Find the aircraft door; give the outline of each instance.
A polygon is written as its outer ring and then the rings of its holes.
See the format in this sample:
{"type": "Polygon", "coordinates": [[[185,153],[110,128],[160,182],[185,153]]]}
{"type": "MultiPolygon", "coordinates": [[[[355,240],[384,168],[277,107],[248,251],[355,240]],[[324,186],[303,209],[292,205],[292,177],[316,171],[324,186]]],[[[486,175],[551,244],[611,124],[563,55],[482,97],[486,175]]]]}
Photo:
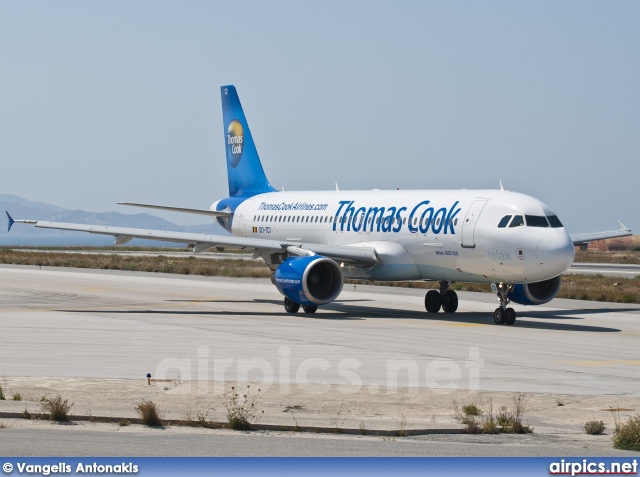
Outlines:
{"type": "Polygon", "coordinates": [[[487,199],[481,199],[479,200],[475,200],[468,211],[463,222],[462,229],[462,248],[475,248],[475,241],[474,237],[477,221],[483,209],[486,205],[488,201],[487,199]]]}

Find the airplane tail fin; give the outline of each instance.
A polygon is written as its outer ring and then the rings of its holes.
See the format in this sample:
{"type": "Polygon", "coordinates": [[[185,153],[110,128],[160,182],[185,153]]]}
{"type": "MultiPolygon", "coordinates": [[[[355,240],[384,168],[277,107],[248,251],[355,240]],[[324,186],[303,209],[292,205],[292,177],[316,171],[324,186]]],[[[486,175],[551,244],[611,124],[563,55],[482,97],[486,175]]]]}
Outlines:
{"type": "Polygon", "coordinates": [[[276,191],[267,180],[254,143],[235,87],[231,85],[221,86],[221,92],[228,177],[229,191],[230,197],[242,196],[249,197],[257,194],[276,191]]]}

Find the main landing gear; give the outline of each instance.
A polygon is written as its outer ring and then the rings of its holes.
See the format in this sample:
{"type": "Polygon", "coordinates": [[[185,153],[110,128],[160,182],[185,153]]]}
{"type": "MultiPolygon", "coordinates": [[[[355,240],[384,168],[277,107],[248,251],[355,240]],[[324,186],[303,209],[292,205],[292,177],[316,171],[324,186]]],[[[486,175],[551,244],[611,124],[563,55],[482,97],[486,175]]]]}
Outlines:
{"type": "MultiPolygon", "coordinates": [[[[284,302],[284,306],[287,313],[297,313],[299,310],[301,305],[285,297],[284,302]]],[[[308,306],[304,305],[302,306],[304,313],[312,314],[316,312],[319,306],[308,306]]]]}
{"type": "Polygon", "coordinates": [[[428,313],[438,313],[442,309],[446,313],[454,313],[458,307],[458,298],[456,292],[448,289],[451,282],[447,281],[440,281],[440,291],[432,290],[428,291],[425,297],[425,307],[428,313]]]}
{"type": "Polygon", "coordinates": [[[497,288],[497,295],[501,305],[494,311],[494,322],[499,325],[513,325],[516,320],[516,313],[514,309],[510,307],[507,307],[510,301],[507,295],[512,288],[512,285],[507,285],[503,283],[499,283],[494,289],[497,288]]]}

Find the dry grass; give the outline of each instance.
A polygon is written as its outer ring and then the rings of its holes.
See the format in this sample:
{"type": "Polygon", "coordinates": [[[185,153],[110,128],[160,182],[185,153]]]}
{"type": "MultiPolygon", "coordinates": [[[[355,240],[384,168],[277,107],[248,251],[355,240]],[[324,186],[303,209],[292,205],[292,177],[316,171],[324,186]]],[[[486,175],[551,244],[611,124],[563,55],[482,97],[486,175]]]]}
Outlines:
{"type": "Polygon", "coordinates": [[[227,421],[230,428],[236,430],[252,430],[252,424],[258,421],[261,417],[264,411],[258,411],[257,405],[260,398],[260,388],[255,393],[248,384],[245,391],[241,393],[234,387],[223,396],[223,404],[226,410],[227,421]]]}
{"type": "Polygon", "coordinates": [[[609,277],[605,277],[598,275],[564,275],[562,285],[557,298],[564,298],[606,302],[629,303],[640,304],[640,280],[609,277]]]}
{"type": "Polygon", "coordinates": [[[141,402],[137,405],[135,407],[136,412],[139,414],[144,424],[148,426],[162,426],[162,423],[159,409],[155,403],[148,400],[146,400],[141,402]]]}
{"type": "Polygon", "coordinates": [[[493,399],[489,398],[484,404],[486,409],[482,409],[475,403],[464,405],[461,410],[457,401],[453,400],[453,410],[455,419],[466,425],[462,432],[470,434],[477,434],[481,433],[490,434],[506,433],[511,434],[523,434],[532,433],[534,429],[527,425],[522,423],[527,407],[527,395],[524,393],[517,393],[513,398],[511,406],[500,406],[497,415],[494,415],[494,408],[493,399]],[[480,422],[475,418],[478,416],[483,416],[480,422]]]}
{"type": "Polygon", "coordinates": [[[483,426],[480,425],[475,419],[471,419],[466,425],[464,429],[463,428],[463,433],[468,434],[479,434],[483,433],[483,426]]]}
{"type": "MultiPolygon", "coordinates": [[[[123,256],[112,254],[83,254],[52,252],[34,252],[0,249],[0,263],[30,265],[138,271],[195,275],[261,278],[269,278],[273,272],[260,260],[216,259],[201,258],[196,255],[176,258],[159,256],[155,257],[123,256]]],[[[558,298],[637,304],[640,303],[640,279],[609,278],[597,275],[592,276],[580,275],[565,275],[558,298]]],[[[640,263],[640,252],[607,252],[587,251],[576,254],[576,261],[598,261],[607,263],[621,263],[622,257],[627,257],[623,263],[640,263]]],[[[424,289],[439,289],[439,282],[374,282],[363,280],[345,280],[346,284],[361,284],[424,289]]],[[[458,291],[491,292],[489,284],[465,283],[453,283],[451,288],[458,291]]]]}
{"type": "Polygon", "coordinates": [[[40,402],[40,406],[43,413],[49,415],[50,420],[61,422],[65,422],[69,420],[68,414],[75,403],[69,403],[67,399],[63,400],[59,394],[51,398],[46,398],[40,402]]]}
{"type": "Polygon", "coordinates": [[[268,278],[272,273],[264,263],[260,260],[222,259],[209,259],[199,258],[195,255],[184,257],[167,257],[123,256],[115,254],[77,254],[73,253],[16,251],[8,249],[0,249],[0,263],[42,266],[120,270],[195,275],[241,277],[268,278]]]}
{"type": "Polygon", "coordinates": [[[199,402],[196,401],[195,412],[188,406],[184,419],[181,424],[186,426],[208,428],[212,429],[220,426],[209,418],[209,413],[215,409],[209,406],[201,406],[199,402]]]}
{"type": "Polygon", "coordinates": [[[625,264],[640,264],[640,250],[612,250],[608,251],[588,250],[586,251],[580,251],[576,252],[574,261],[580,263],[602,263],[625,264]]]}

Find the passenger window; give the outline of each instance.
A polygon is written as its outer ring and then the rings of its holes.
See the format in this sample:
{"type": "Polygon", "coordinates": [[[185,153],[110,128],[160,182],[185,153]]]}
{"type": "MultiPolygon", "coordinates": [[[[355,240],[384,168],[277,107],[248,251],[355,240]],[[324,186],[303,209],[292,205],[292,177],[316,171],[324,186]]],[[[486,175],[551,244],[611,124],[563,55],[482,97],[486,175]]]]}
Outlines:
{"type": "Polygon", "coordinates": [[[509,222],[512,216],[510,215],[505,215],[500,221],[498,225],[498,228],[505,228],[509,222]]]}
{"type": "Polygon", "coordinates": [[[527,226],[534,227],[540,227],[544,228],[549,227],[549,224],[545,216],[541,216],[525,215],[526,222],[527,226]]]}
{"type": "Polygon", "coordinates": [[[524,226],[524,220],[523,216],[519,215],[515,215],[509,226],[511,228],[515,227],[524,226]]]}
{"type": "Polygon", "coordinates": [[[554,228],[562,228],[563,226],[557,216],[553,215],[551,216],[547,216],[547,218],[551,227],[554,228]]]}

